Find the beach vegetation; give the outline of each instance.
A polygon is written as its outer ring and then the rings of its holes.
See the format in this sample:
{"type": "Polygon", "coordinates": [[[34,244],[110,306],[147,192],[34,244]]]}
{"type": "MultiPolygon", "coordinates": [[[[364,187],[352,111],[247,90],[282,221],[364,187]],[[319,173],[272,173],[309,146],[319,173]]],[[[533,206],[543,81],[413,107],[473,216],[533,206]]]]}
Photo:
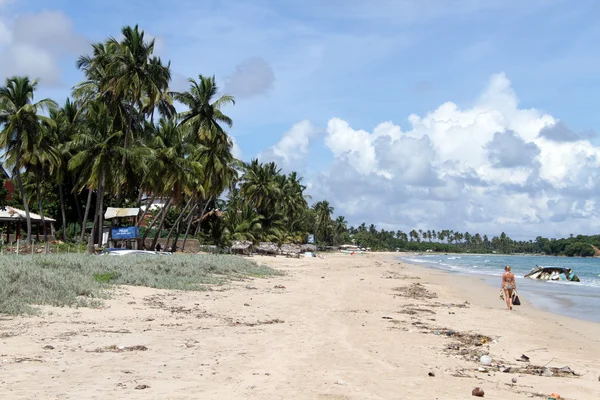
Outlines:
{"type": "Polygon", "coordinates": [[[143,286],[160,289],[203,291],[215,286],[221,286],[233,281],[238,281],[253,278],[260,278],[282,274],[274,269],[256,263],[251,260],[227,255],[180,255],[172,257],[164,256],[94,256],[84,253],[79,254],[0,256],[0,313],[12,315],[37,312],[35,306],[46,305],[61,307],[101,307],[103,299],[109,298],[115,285],[143,286]]]}

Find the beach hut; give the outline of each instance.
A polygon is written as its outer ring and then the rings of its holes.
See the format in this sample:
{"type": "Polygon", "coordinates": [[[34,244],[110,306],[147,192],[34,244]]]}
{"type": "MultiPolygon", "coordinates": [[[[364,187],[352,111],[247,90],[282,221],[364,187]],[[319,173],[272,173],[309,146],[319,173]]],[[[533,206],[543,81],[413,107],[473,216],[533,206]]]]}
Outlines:
{"type": "Polygon", "coordinates": [[[295,244],[283,244],[281,247],[281,254],[284,255],[291,257],[299,257],[301,250],[300,246],[295,244]]]}
{"type": "Polygon", "coordinates": [[[231,252],[234,254],[246,254],[246,255],[250,254],[253,245],[251,241],[233,241],[231,248],[231,252]]]}
{"type": "Polygon", "coordinates": [[[140,232],[137,224],[141,209],[139,208],[118,208],[108,207],[104,215],[105,220],[117,219],[117,226],[112,227],[109,232],[104,232],[102,240],[102,244],[109,243],[110,247],[116,247],[120,244],[122,248],[127,248],[136,250],[140,248],[141,240],[140,232]]]}
{"type": "Polygon", "coordinates": [[[315,252],[317,251],[317,247],[315,245],[311,244],[304,244],[300,246],[301,252],[315,252]]]}
{"type": "MultiPolygon", "coordinates": [[[[12,243],[18,239],[22,239],[22,230],[26,232],[26,215],[25,211],[12,207],[6,206],[4,210],[0,210],[0,223],[4,226],[4,230],[6,235],[6,243],[12,243]]],[[[40,242],[40,232],[43,232],[42,228],[42,219],[40,215],[30,212],[30,217],[33,227],[36,241],[40,242]]],[[[55,225],[56,220],[48,217],[44,217],[44,222],[50,233],[48,240],[55,240],[55,225]]]]}
{"type": "Polygon", "coordinates": [[[270,242],[260,242],[256,249],[257,253],[264,255],[277,255],[279,252],[279,248],[276,243],[270,242]]]}

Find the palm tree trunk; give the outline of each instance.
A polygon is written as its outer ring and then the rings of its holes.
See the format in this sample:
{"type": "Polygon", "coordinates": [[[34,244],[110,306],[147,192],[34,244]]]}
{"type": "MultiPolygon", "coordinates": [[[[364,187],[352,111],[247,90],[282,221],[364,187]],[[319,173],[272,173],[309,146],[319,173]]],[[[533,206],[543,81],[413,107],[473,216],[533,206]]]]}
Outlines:
{"type": "MultiPolygon", "coordinates": [[[[80,221],[82,220],[81,208],[78,193],[74,191],[72,193],[73,195],[75,206],[77,214],[77,220],[80,221]]],[[[73,187],[73,185],[70,186],[73,187]]]]}
{"type": "Polygon", "coordinates": [[[167,215],[172,203],[172,198],[170,198],[168,202],[163,209],[162,215],[161,216],[161,220],[159,226],[152,243],[151,248],[153,249],[155,248],[159,238],[167,215]]]}
{"type": "Polygon", "coordinates": [[[177,227],[179,223],[193,200],[193,197],[190,197],[189,201],[187,203],[170,230],[168,234],[166,242],[165,247],[168,247],[168,243],[175,227],[176,225],[177,227]]]}
{"type": "Polygon", "coordinates": [[[189,219],[184,238],[182,246],[182,251],[184,251],[188,235],[193,221],[194,213],[198,205],[199,204],[195,204],[189,215],[189,219]]]}
{"type": "Polygon", "coordinates": [[[158,219],[158,218],[162,216],[165,209],[166,205],[171,203],[172,199],[173,198],[169,198],[168,202],[166,203],[156,215],[148,226],[142,238],[142,243],[145,249],[145,241],[147,238],[149,234],[151,229],[154,225],[158,219]]]}
{"type": "Polygon", "coordinates": [[[48,242],[47,229],[45,222],[44,213],[42,205],[42,198],[41,183],[40,185],[41,178],[39,178],[36,183],[37,191],[38,202],[38,206],[43,227],[44,241],[44,242],[48,242]]]}
{"type": "MultiPolygon", "coordinates": [[[[176,235],[172,246],[173,252],[175,252],[177,248],[177,244],[180,234],[180,230],[181,226],[179,225],[178,224],[176,235]]],[[[190,219],[192,218],[192,214],[196,206],[194,206],[188,215],[189,215],[190,219]]],[[[181,222],[185,222],[185,219],[184,221],[181,222]]]]}
{"type": "Polygon", "coordinates": [[[99,209],[97,210],[98,216],[98,236],[99,234],[98,242],[100,248],[102,245],[104,218],[103,207],[104,203],[105,183],[105,171],[103,170],[101,175],[99,199],[99,209]]]}
{"type": "MultiPolygon", "coordinates": [[[[87,199],[86,206],[82,223],[82,229],[79,242],[83,242],[84,237],[86,230],[87,221],[91,204],[92,196],[93,192],[92,189],[88,189],[88,195],[87,199]]],[[[95,223],[95,219],[94,217],[94,221],[95,223]]],[[[93,232],[92,235],[93,237],[93,232]]]]}
{"type": "Polygon", "coordinates": [[[200,215],[200,218],[194,234],[194,236],[197,236],[201,229],[202,224],[202,220],[210,202],[212,198],[210,197],[209,197],[206,202],[200,215]]]}
{"type": "Polygon", "coordinates": [[[97,210],[101,207],[99,206],[100,200],[100,192],[99,189],[96,198],[96,206],[95,211],[93,217],[93,224],[90,236],[88,242],[88,251],[90,254],[94,254],[95,237],[97,236],[98,218],[98,214],[97,210]]]}
{"type": "Polygon", "coordinates": [[[25,213],[26,214],[27,236],[27,244],[31,245],[32,226],[28,203],[23,185],[22,180],[20,168],[21,150],[19,145],[17,153],[17,157],[15,165],[15,173],[19,190],[21,195],[25,213]]]}
{"type": "Polygon", "coordinates": [[[148,213],[148,211],[153,204],[156,198],[156,195],[153,195],[146,207],[143,214],[142,213],[142,217],[138,219],[136,226],[137,227],[139,227],[146,214],[148,213]]]}
{"type": "Polygon", "coordinates": [[[67,238],[67,228],[66,215],[64,197],[63,189],[63,185],[59,183],[59,194],[61,210],[61,214],[63,230],[62,237],[63,242],[66,242],[67,238]]]}
{"type": "Polygon", "coordinates": [[[95,242],[94,238],[96,230],[97,222],[97,215],[98,214],[94,213],[94,220],[93,225],[88,241],[88,253],[92,254],[96,253],[94,251],[94,242],[95,242]]]}

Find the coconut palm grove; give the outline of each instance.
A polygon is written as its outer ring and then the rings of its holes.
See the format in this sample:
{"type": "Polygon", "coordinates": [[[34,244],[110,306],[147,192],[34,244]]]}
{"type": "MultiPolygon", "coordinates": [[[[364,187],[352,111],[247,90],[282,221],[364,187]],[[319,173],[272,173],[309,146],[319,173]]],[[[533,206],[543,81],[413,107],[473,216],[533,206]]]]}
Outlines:
{"type": "MultiPolygon", "coordinates": [[[[334,217],[334,208],[325,200],[311,204],[301,177],[294,172],[284,174],[275,163],[263,163],[256,159],[244,163],[232,155],[233,142],[226,131],[234,123],[226,114],[226,108],[235,105],[234,97],[220,93],[214,76],[199,75],[190,78],[187,92],[170,91],[171,65],[154,55],[154,40],[146,40],[143,31],[136,26],[123,28],[121,37],[94,44],[88,54],[79,57],[76,64],[86,78],[72,89],[72,97],[60,103],[53,99],[37,99],[38,82],[30,76],[9,76],[0,88],[0,143],[5,174],[15,185],[14,195],[7,201],[5,189],[1,194],[4,204],[24,209],[27,219],[26,239],[29,244],[33,236],[30,212],[38,213],[42,219],[50,216],[58,221],[57,238],[63,241],[86,243],[91,252],[108,222],[103,219],[107,207],[141,207],[150,210],[153,203],[161,202],[140,232],[144,239],[152,239],[152,248],[160,237],[171,239],[177,247],[184,249],[187,238],[196,238],[203,244],[227,248],[234,240],[305,244],[311,233],[319,246],[332,246],[352,242],[377,250],[403,249],[425,251],[522,252],[575,255],[594,255],[592,244],[600,245],[600,236],[580,236],[556,240],[539,237],[534,241],[513,241],[504,234],[488,239],[487,235],[461,233],[450,230],[414,230],[410,232],[378,230],[374,225],[348,228],[344,216],[334,217]]],[[[46,225],[42,224],[46,239],[48,235],[46,225]]]]}

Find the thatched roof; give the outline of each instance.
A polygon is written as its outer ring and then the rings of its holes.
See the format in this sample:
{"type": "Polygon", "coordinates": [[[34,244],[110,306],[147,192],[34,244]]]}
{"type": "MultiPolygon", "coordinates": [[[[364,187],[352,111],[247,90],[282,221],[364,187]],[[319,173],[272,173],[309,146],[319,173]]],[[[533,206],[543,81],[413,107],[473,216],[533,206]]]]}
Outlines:
{"type": "Polygon", "coordinates": [[[249,249],[252,245],[252,242],[250,241],[235,241],[232,243],[231,250],[245,250],[249,249]]]}
{"type": "Polygon", "coordinates": [[[299,245],[293,244],[283,244],[281,247],[281,253],[284,254],[298,254],[302,251],[299,245]]]}
{"type": "Polygon", "coordinates": [[[301,251],[304,252],[313,252],[317,251],[317,247],[315,245],[309,244],[304,244],[300,246],[301,251]]]}
{"type": "Polygon", "coordinates": [[[262,242],[255,248],[259,252],[271,254],[275,254],[279,253],[279,248],[276,243],[268,242],[262,242]]]}

